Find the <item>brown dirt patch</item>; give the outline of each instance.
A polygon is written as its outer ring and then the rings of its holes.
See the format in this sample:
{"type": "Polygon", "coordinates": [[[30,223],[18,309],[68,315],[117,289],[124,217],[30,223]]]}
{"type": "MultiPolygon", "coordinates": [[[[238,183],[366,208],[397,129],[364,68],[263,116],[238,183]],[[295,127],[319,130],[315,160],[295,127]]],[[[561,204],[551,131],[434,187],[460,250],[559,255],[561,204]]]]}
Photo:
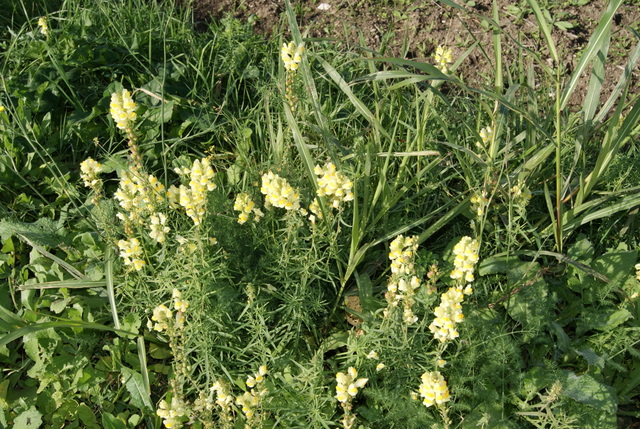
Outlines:
{"type": "MultiPolygon", "coordinates": [[[[436,46],[442,44],[452,48],[455,56],[461,56],[474,43],[479,42],[456,72],[473,85],[490,85],[494,73],[492,32],[482,17],[492,15],[492,0],[476,0],[468,3],[468,12],[460,11],[433,0],[293,0],[302,33],[310,37],[327,38],[345,41],[380,52],[386,56],[403,57],[431,63],[436,46]],[[317,9],[321,2],[330,5],[327,10],[317,9]]],[[[553,37],[568,74],[575,66],[581,50],[585,48],[608,2],[604,0],[566,0],[551,10],[551,18],[560,24],[554,26],[553,37]],[[571,28],[560,29],[567,22],[571,28]]],[[[289,33],[284,15],[284,0],[192,0],[197,21],[230,16],[254,22],[255,31],[267,37],[289,33]]],[[[517,3],[507,0],[498,0],[503,41],[502,49],[504,64],[516,64],[522,50],[519,45],[539,54],[544,59],[548,58],[543,37],[540,33],[533,14],[526,9],[526,2],[517,3]]],[[[640,6],[637,0],[628,0],[620,8],[614,19],[602,97],[606,99],[618,81],[630,53],[637,41],[630,28],[640,31],[640,6]]],[[[572,104],[580,104],[589,83],[586,75],[573,97],[572,104]]],[[[636,94],[640,92],[638,83],[640,72],[635,68],[630,91],[636,94]]]]}

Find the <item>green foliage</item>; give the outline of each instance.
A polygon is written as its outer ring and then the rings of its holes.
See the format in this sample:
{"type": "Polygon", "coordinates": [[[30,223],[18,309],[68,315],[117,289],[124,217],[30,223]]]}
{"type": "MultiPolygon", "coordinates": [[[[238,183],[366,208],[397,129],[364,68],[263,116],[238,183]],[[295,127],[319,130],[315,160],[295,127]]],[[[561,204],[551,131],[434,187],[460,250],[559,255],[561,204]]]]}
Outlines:
{"type": "MultiPolygon", "coordinates": [[[[584,70],[593,72],[586,100],[599,100],[612,20],[620,0],[612,2],[571,76],[522,45],[518,64],[502,71],[501,33],[494,30],[496,76],[482,88],[471,88],[455,76],[465,57],[457,59],[446,74],[433,65],[377,56],[375,52],[326,40],[303,39],[289,1],[285,10],[295,43],[307,43],[297,69],[285,71],[277,56],[283,40],[265,41],[253,35],[251,26],[229,18],[194,32],[188,9],[148,1],[100,2],[88,7],[78,0],[57,3],[20,1],[3,9],[1,42],[0,143],[0,277],[6,284],[0,302],[0,426],[118,428],[178,426],[209,427],[492,427],[615,427],[619,416],[637,412],[636,398],[640,390],[639,309],[637,194],[637,137],[640,103],[625,94],[639,52],[631,54],[620,84],[605,104],[586,102],[576,113],[566,107],[584,70]],[[394,238],[415,236],[419,246],[411,273],[420,284],[411,298],[394,307],[392,283],[402,277],[388,267],[394,238]],[[474,286],[457,305],[464,316],[456,340],[438,341],[431,326],[449,288],[474,286]],[[452,274],[462,257],[456,247],[463,235],[479,240],[480,256],[474,279],[459,283],[452,274]],[[110,115],[111,94],[130,89],[138,114],[131,128],[120,130],[110,115]],[[264,181],[268,171],[287,181],[293,191],[278,197],[299,199],[301,209],[289,210],[265,201],[274,191],[264,181]],[[452,400],[427,407],[423,375],[436,371],[445,378],[452,400]],[[316,170],[330,162],[349,180],[343,201],[326,191],[316,170]],[[336,375],[354,367],[365,383],[339,401],[336,375]],[[79,164],[90,157],[102,163],[93,185],[79,164]],[[253,200],[246,221],[239,223],[237,197],[246,194],[253,200]],[[50,34],[40,33],[37,20],[47,15],[50,34]],[[122,197],[126,182],[135,183],[136,196],[122,197]],[[416,320],[406,321],[406,304],[416,320]]],[[[551,56],[557,59],[551,27],[568,28],[562,18],[532,0],[517,13],[534,13],[551,56]]],[[[498,24],[501,12],[496,8],[487,23],[498,24]]]]}

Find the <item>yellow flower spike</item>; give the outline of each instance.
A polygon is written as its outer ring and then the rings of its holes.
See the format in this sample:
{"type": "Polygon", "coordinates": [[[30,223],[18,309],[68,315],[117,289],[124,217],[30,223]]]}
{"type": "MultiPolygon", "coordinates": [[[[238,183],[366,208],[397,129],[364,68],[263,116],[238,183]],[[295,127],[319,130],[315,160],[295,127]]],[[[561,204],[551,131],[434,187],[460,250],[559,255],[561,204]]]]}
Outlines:
{"type": "Polygon", "coordinates": [[[449,64],[453,63],[452,51],[451,49],[443,46],[438,46],[434,55],[434,58],[436,62],[436,66],[442,73],[447,74],[449,70],[448,69],[449,64]]]}
{"type": "Polygon", "coordinates": [[[425,372],[421,377],[422,382],[419,387],[419,394],[423,399],[423,403],[427,408],[435,404],[440,405],[450,400],[450,396],[446,381],[438,371],[433,372],[425,372]]]}
{"type": "Polygon", "coordinates": [[[40,17],[38,20],[38,26],[40,27],[40,31],[44,36],[49,37],[50,32],[49,29],[48,25],[48,21],[46,17],[40,17]]]}
{"type": "Polygon", "coordinates": [[[294,72],[298,69],[299,65],[302,60],[302,54],[304,50],[304,43],[297,45],[293,41],[288,43],[283,43],[281,50],[281,58],[287,71],[294,71],[294,72]]]}
{"type": "Polygon", "coordinates": [[[136,109],[136,105],[131,96],[130,92],[124,88],[121,93],[113,93],[111,96],[110,109],[110,113],[117,127],[122,130],[130,129],[133,125],[137,116],[135,111],[136,109]]]}
{"type": "MultiPolygon", "coordinates": [[[[81,177],[84,182],[84,186],[92,188],[95,187],[99,180],[98,177],[103,168],[101,164],[91,158],[88,158],[80,164],[81,177]]],[[[0,109],[4,109],[1,105],[0,109]]]]}

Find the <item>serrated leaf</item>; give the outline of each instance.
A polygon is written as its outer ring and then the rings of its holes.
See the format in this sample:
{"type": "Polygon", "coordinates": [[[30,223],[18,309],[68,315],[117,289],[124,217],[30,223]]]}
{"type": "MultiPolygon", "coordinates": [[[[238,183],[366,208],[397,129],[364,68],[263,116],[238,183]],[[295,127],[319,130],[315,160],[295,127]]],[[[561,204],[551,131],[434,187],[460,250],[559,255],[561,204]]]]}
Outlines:
{"type": "Polygon", "coordinates": [[[38,429],[42,424],[42,414],[34,408],[36,407],[32,407],[27,410],[23,412],[14,419],[14,429],[38,429]]]}
{"type": "Polygon", "coordinates": [[[606,385],[599,382],[587,374],[579,376],[571,371],[565,371],[562,378],[563,388],[562,394],[571,398],[579,402],[608,413],[615,413],[617,410],[617,399],[615,389],[611,386],[606,385]]]}
{"type": "Polygon", "coordinates": [[[153,406],[150,399],[150,394],[145,389],[142,375],[140,373],[129,368],[123,367],[121,371],[125,380],[125,385],[131,397],[131,404],[136,407],[140,408],[147,407],[153,410],[153,406]]]}

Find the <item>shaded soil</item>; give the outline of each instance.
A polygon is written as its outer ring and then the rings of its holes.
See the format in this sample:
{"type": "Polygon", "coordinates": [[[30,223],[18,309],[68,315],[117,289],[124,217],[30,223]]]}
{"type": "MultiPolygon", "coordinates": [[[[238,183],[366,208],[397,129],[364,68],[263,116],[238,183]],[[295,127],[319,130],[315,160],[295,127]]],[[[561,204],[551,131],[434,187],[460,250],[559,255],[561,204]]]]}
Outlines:
{"type": "MultiPolygon", "coordinates": [[[[455,72],[473,85],[489,85],[494,74],[493,39],[491,28],[483,18],[492,16],[492,0],[467,1],[467,11],[458,10],[435,0],[292,0],[302,33],[309,37],[330,38],[353,43],[376,51],[386,56],[400,57],[433,63],[433,53],[438,45],[446,45],[453,49],[454,58],[458,58],[477,43],[455,72]],[[318,7],[323,3],[329,6],[325,11],[318,7]]],[[[567,0],[563,2],[549,2],[557,5],[550,10],[550,18],[557,23],[553,28],[553,38],[568,75],[575,66],[581,51],[585,47],[609,1],[603,0],[567,0]]],[[[228,16],[253,22],[255,31],[267,37],[283,35],[287,36],[288,31],[283,0],[191,0],[197,22],[228,16]]],[[[545,59],[549,58],[544,39],[538,29],[535,17],[524,1],[497,0],[502,37],[503,64],[516,64],[524,52],[525,64],[529,63],[525,47],[545,59]]],[[[603,102],[618,81],[631,51],[638,41],[630,29],[640,30],[640,0],[627,0],[615,14],[602,94],[603,102]]],[[[588,76],[584,76],[570,103],[580,105],[588,86],[588,76]]],[[[640,94],[640,72],[637,66],[633,72],[630,92],[640,94]]]]}

